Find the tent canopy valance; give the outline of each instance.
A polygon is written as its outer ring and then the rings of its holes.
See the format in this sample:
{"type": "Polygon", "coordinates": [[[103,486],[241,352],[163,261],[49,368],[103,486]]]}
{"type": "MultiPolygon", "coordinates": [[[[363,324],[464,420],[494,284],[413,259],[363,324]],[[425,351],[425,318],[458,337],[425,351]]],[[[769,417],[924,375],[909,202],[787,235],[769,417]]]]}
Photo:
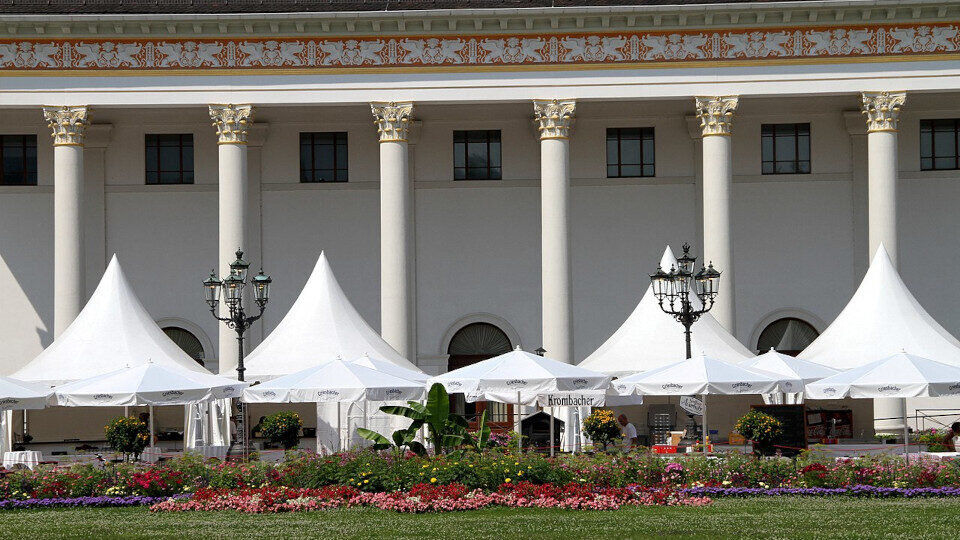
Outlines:
{"type": "MultiPolygon", "coordinates": [[[[367,355],[376,360],[389,362],[406,369],[419,372],[417,367],[398,353],[364,320],[351,303],[337,281],[325,255],[321,253],[313,271],[296,301],[275,329],[245,358],[246,378],[250,380],[265,380],[301,371],[338,357],[354,359],[367,355]]],[[[221,373],[231,373],[237,366],[226,361],[221,367],[221,373]]]]}
{"type": "MultiPolygon", "coordinates": [[[[624,376],[651,370],[682,360],[686,349],[683,328],[673,317],[663,312],[649,285],[638,305],[621,326],[609,339],[579,365],[585,368],[615,376],[624,376]]],[[[754,356],[707,312],[692,327],[692,350],[701,351],[713,358],[733,363],[737,363],[754,356]]],[[[659,264],[665,271],[678,263],[672,251],[668,245],[659,264]]],[[[699,299],[693,294],[691,300],[696,308],[700,306],[699,299]]]]}
{"type": "Polygon", "coordinates": [[[83,379],[116,371],[126,367],[151,361],[156,365],[182,369],[202,374],[210,374],[167,337],[140,302],[125,276],[116,255],[114,254],[97,288],[81,312],[73,322],[55,341],[33,360],[12,375],[16,379],[54,385],[83,379]]]}

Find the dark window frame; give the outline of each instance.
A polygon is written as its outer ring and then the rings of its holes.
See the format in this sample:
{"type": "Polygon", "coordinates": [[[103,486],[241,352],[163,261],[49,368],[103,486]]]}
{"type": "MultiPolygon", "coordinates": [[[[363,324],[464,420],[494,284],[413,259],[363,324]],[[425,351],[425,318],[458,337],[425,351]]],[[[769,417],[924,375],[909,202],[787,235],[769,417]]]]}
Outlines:
{"type": "Polygon", "coordinates": [[[349,181],[349,149],[348,132],[299,132],[300,183],[343,183],[349,181]],[[328,145],[332,148],[332,168],[318,168],[316,157],[317,146],[328,145]],[[305,167],[303,151],[304,146],[309,146],[309,167],[305,167]],[[328,179],[322,177],[319,171],[328,171],[332,171],[333,177],[328,179]],[[338,148],[342,147],[344,152],[344,163],[340,163],[338,148]],[[331,142],[324,142],[323,138],[329,138],[331,142]]]}
{"type": "Polygon", "coordinates": [[[0,186],[36,186],[38,182],[37,161],[37,136],[33,134],[0,134],[0,186]],[[6,152],[10,151],[8,147],[18,148],[22,163],[21,172],[15,173],[5,171],[6,152]],[[16,137],[21,139],[19,145],[11,145],[7,139],[11,140],[16,137]],[[28,156],[28,151],[31,147],[33,151],[32,161],[28,156]],[[13,181],[14,176],[20,177],[13,181]]]}
{"type": "Polygon", "coordinates": [[[479,181],[502,180],[502,131],[495,129],[488,129],[484,130],[453,130],[453,165],[454,181],[479,181]],[[468,145],[479,143],[485,143],[485,165],[480,167],[470,167],[469,162],[468,145]],[[457,145],[463,145],[463,165],[457,165],[457,145]],[[494,165],[491,150],[495,143],[498,147],[499,161],[494,165]],[[471,170],[478,170],[484,172],[479,176],[471,176],[471,170]],[[481,138],[482,141],[471,140],[472,137],[481,138]],[[495,141],[492,135],[496,134],[495,141]],[[457,175],[462,172],[462,176],[457,175]]]}
{"type": "Polygon", "coordinates": [[[656,176],[655,144],[655,127],[613,127],[606,129],[605,147],[606,159],[606,178],[650,178],[656,176]],[[624,141],[635,141],[639,144],[639,163],[625,163],[623,159],[623,147],[624,141]],[[611,162],[609,152],[609,145],[612,141],[616,141],[616,162],[611,162]],[[623,138],[626,130],[639,130],[638,138],[623,138]],[[644,141],[651,141],[653,155],[647,156],[644,150],[644,141]],[[640,174],[624,174],[624,167],[638,167],[640,174]],[[611,175],[611,168],[615,168],[616,172],[611,175]]]}
{"type": "Polygon", "coordinates": [[[947,170],[960,170],[960,118],[941,118],[920,120],[920,167],[922,171],[947,170]],[[954,138],[954,147],[952,155],[938,156],[936,150],[936,136],[938,123],[950,123],[952,129],[942,130],[948,132],[952,131],[954,138]],[[929,142],[930,156],[924,155],[924,140],[928,135],[930,139],[929,142]],[[951,166],[939,166],[938,161],[952,158],[953,162],[951,166]]]}
{"type": "Polygon", "coordinates": [[[812,174],[811,126],[809,122],[793,123],[761,124],[761,174],[766,175],[789,174],[812,174]],[[777,160],[777,139],[786,136],[778,132],[778,127],[792,126],[794,132],[788,135],[793,136],[794,152],[794,158],[790,160],[777,160]],[[766,138],[770,138],[772,143],[771,147],[772,159],[765,159],[763,142],[766,138]],[[806,140],[808,159],[800,159],[801,137],[806,140]],[[793,171],[779,171],[780,164],[792,164],[793,171]],[[801,133],[801,127],[806,127],[806,134],[801,133]],[[806,170],[802,170],[802,164],[806,164],[806,170]],[[769,164],[770,170],[764,167],[769,164]]]}
{"type": "Polygon", "coordinates": [[[193,133],[146,133],[144,140],[144,146],[145,184],[150,185],[189,185],[194,183],[195,174],[194,148],[193,133]],[[161,169],[161,148],[178,148],[178,165],[176,169],[161,169]],[[170,146],[161,145],[161,137],[173,137],[177,137],[177,144],[170,146]],[[185,168],[185,161],[184,156],[187,148],[191,154],[191,162],[194,166],[189,169],[185,168]],[[177,173],[176,181],[164,181],[164,173],[177,173]],[[154,152],[156,170],[150,170],[150,160],[149,153],[154,152]]]}

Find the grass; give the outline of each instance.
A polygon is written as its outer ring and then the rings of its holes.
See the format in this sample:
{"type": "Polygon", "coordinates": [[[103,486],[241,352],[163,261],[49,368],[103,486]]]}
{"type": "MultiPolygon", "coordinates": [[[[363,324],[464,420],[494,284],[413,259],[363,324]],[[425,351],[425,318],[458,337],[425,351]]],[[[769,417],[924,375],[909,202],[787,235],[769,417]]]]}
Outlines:
{"type": "Polygon", "coordinates": [[[880,500],[835,498],[769,498],[765,499],[719,499],[710,507],[693,508],[663,507],[630,508],[612,511],[493,509],[459,513],[412,515],[369,509],[347,509],[332,511],[244,516],[235,512],[151,514],[144,508],[70,509],[11,511],[0,513],[0,538],[332,538],[336,540],[351,538],[567,538],[661,538],[666,536],[692,538],[955,538],[960,527],[960,499],[902,499],[880,500]]]}

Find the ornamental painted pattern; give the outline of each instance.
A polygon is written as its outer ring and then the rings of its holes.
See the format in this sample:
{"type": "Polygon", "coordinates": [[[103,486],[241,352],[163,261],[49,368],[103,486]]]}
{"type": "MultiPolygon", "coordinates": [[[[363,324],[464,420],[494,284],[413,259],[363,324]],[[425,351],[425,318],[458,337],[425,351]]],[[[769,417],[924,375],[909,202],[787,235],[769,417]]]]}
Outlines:
{"type": "Polygon", "coordinates": [[[433,37],[299,38],[243,39],[150,39],[0,40],[0,70],[128,70],[283,68],[381,68],[385,67],[492,66],[672,63],[714,61],[847,58],[960,53],[960,27],[956,24],[909,24],[781,29],[771,28],[717,31],[695,30],[648,32],[491,35],[433,37]]]}

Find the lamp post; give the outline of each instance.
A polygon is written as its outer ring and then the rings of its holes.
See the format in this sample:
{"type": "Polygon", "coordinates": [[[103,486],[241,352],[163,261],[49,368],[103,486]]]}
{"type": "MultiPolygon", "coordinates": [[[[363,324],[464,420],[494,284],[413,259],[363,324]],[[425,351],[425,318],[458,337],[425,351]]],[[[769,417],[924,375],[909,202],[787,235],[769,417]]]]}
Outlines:
{"type": "Polygon", "coordinates": [[[694,274],[696,258],[689,254],[690,245],[685,243],[683,247],[683,254],[677,261],[677,265],[666,272],[660,267],[650,277],[654,293],[662,310],[671,315],[684,326],[686,342],[686,358],[692,357],[691,344],[691,327],[701,316],[712,308],[718,291],[720,272],[715,269],[711,263],[694,274]],[[691,293],[692,291],[700,301],[700,309],[695,309],[692,303],[691,293]]]}
{"type": "MultiPolygon", "coordinates": [[[[239,381],[244,381],[244,334],[256,320],[261,318],[269,299],[269,291],[272,279],[261,271],[247,282],[247,274],[250,264],[243,260],[243,252],[239,248],[236,252],[236,260],[230,264],[230,274],[221,281],[214,270],[203,283],[205,298],[215,319],[223,322],[237,333],[238,351],[237,375],[239,381]],[[243,303],[243,294],[247,285],[253,286],[255,302],[259,309],[259,314],[247,316],[243,303]],[[227,316],[220,316],[216,310],[222,295],[228,309],[227,316]]],[[[242,451],[245,458],[249,453],[249,434],[246,428],[246,404],[240,400],[239,405],[240,413],[237,429],[241,439],[242,451]]]]}

